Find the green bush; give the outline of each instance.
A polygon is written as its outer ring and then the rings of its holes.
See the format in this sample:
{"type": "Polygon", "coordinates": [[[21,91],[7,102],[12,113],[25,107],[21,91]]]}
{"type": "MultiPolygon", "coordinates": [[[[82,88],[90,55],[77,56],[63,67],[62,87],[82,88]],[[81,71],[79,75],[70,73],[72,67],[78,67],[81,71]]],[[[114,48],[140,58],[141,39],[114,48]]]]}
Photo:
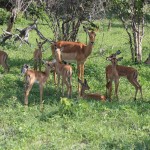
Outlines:
{"type": "Polygon", "coordinates": [[[10,13],[5,10],[6,9],[0,8],[0,25],[2,25],[7,22],[9,14],[10,13]]]}

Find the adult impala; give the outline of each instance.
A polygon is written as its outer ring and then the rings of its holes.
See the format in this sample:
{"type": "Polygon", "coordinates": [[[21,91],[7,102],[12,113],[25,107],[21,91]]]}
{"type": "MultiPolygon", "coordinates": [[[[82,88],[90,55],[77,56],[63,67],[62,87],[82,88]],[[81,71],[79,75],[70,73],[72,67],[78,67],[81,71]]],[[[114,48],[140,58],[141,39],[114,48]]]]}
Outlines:
{"type": "Polygon", "coordinates": [[[142,100],[143,98],[142,93],[142,89],[138,81],[137,82],[138,75],[138,71],[132,67],[128,67],[119,65],[117,65],[117,62],[121,60],[122,58],[123,60],[123,57],[117,58],[115,57],[122,52],[118,51],[117,52],[113,54],[106,58],[106,60],[111,61],[111,65],[108,65],[106,68],[106,83],[107,81],[106,88],[106,95],[107,93],[107,89],[108,91],[108,96],[110,99],[111,100],[112,85],[112,81],[116,82],[115,83],[115,94],[118,100],[118,93],[119,79],[121,76],[126,77],[131,84],[135,87],[136,91],[135,90],[135,95],[134,99],[136,100],[136,98],[138,90],[140,90],[142,100]]]}
{"type": "MultiPolygon", "coordinates": [[[[62,61],[63,60],[67,62],[71,62],[75,61],[77,64],[78,74],[78,78],[80,78],[83,82],[84,80],[84,64],[89,55],[91,54],[94,42],[95,42],[95,38],[96,34],[94,31],[88,31],[84,26],[84,30],[88,33],[89,39],[89,41],[87,45],[84,44],[80,42],[61,41],[56,42],[51,45],[52,53],[54,57],[55,55],[55,50],[56,46],[58,48],[62,48],[61,53],[62,57],[62,61]]],[[[80,96],[80,86],[78,82],[78,90],[80,96]]]]}

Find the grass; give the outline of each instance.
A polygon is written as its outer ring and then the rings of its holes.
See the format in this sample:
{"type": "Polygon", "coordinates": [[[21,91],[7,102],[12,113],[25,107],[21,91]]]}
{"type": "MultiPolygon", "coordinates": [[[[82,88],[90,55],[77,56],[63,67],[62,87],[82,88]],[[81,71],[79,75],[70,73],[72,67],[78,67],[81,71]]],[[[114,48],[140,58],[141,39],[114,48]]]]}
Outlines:
{"type": "MultiPolygon", "coordinates": [[[[113,97],[113,102],[109,103],[96,102],[91,100],[85,100],[77,98],[77,82],[76,65],[74,65],[75,71],[73,75],[73,99],[62,98],[60,93],[57,93],[53,81],[52,73],[43,94],[44,106],[44,112],[39,112],[39,88],[37,84],[34,85],[29,96],[29,107],[24,109],[24,87],[23,78],[20,74],[20,69],[24,63],[29,63],[33,68],[32,56],[33,58],[33,52],[36,47],[36,40],[37,36],[34,31],[31,32],[29,41],[32,43],[31,47],[25,44],[19,47],[19,42],[14,44],[10,40],[4,46],[0,46],[0,48],[7,52],[9,56],[10,73],[4,75],[0,74],[0,149],[22,150],[35,149],[42,150],[46,149],[53,150],[111,150],[125,149],[130,150],[146,150],[150,149],[150,89],[150,67],[144,64],[136,65],[131,62],[131,57],[127,35],[122,26],[121,23],[115,20],[112,25],[111,31],[107,31],[107,21],[100,22],[100,29],[97,33],[95,44],[92,53],[85,63],[85,75],[90,87],[90,92],[101,93],[105,93],[105,68],[109,63],[105,59],[108,55],[117,50],[120,49],[124,58],[120,63],[121,64],[127,66],[131,66],[137,69],[139,73],[139,81],[142,86],[144,99],[142,102],[139,93],[137,101],[133,101],[135,89],[131,85],[125,78],[120,78],[119,93],[119,101],[116,101],[114,94],[113,97]],[[101,49],[105,49],[103,55],[99,54],[101,49]]],[[[149,23],[145,30],[145,36],[143,42],[143,60],[145,60],[150,51],[149,41],[150,37],[149,23]]],[[[50,44],[45,44],[43,56],[46,60],[51,58],[50,44]]],[[[43,34],[47,37],[53,38],[50,30],[45,26],[41,25],[39,28],[43,34]]],[[[85,43],[86,39],[84,31],[80,29],[78,37],[80,41],[85,43]]],[[[15,28],[22,28],[27,26],[28,22],[19,23],[15,24],[15,28]]],[[[0,68],[0,72],[4,72],[2,68],[0,68]]],[[[6,28],[6,26],[1,26],[1,28],[6,28]]]]}

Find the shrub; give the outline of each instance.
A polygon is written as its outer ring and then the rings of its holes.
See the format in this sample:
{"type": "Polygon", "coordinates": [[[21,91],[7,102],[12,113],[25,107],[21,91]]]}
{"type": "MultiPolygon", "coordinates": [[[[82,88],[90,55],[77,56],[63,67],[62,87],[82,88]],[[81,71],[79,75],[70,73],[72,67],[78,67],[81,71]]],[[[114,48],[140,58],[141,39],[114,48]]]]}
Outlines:
{"type": "Polygon", "coordinates": [[[0,8],[0,25],[2,25],[7,22],[9,14],[10,13],[5,10],[6,9],[0,8]]]}

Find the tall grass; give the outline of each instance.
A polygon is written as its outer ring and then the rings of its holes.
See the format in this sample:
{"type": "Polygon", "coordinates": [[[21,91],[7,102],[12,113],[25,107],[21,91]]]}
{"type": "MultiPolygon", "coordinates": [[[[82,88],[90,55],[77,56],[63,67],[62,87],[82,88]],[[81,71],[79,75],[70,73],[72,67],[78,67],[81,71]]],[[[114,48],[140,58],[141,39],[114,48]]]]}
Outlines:
{"type": "MultiPolygon", "coordinates": [[[[10,73],[4,75],[0,73],[0,149],[17,150],[37,149],[41,150],[45,149],[54,150],[96,150],[113,149],[146,150],[150,149],[150,70],[149,66],[144,64],[136,65],[131,62],[131,57],[127,35],[120,22],[114,20],[110,31],[107,31],[107,21],[100,22],[100,29],[97,33],[95,44],[92,53],[87,60],[85,66],[85,77],[89,83],[90,87],[90,92],[101,93],[105,94],[105,68],[109,63],[104,59],[109,55],[119,49],[120,49],[124,58],[120,64],[127,66],[131,66],[137,69],[139,73],[139,81],[142,86],[144,99],[141,101],[139,93],[137,101],[133,101],[135,90],[133,86],[124,78],[120,78],[119,91],[119,101],[116,101],[114,94],[112,103],[108,102],[104,103],[91,100],[86,100],[77,97],[77,79],[76,66],[74,63],[73,86],[73,99],[62,98],[60,93],[58,93],[53,81],[52,73],[51,74],[43,95],[44,105],[44,112],[39,112],[39,88],[37,84],[34,85],[29,96],[29,107],[24,109],[24,85],[23,78],[20,74],[20,70],[23,64],[26,63],[30,64],[31,68],[33,67],[33,52],[36,47],[36,32],[31,31],[29,40],[31,43],[31,47],[25,44],[19,47],[19,42],[14,44],[11,40],[6,42],[6,45],[0,47],[2,49],[8,53],[9,57],[10,73]],[[104,51],[103,55],[101,52],[102,48],[104,51]]],[[[150,52],[150,47],[149,43],[150,35],[149,23],[145,30],[145,35],[143,43],[143,59],[144,61],[150,52]]],[[[47,60],[52,59],[50,46],[47,42],[44,46],[43,58],[47,60]]],[[[47,37],[53,38],[50,29],[46,26],[39,25],[39,28],[43,34],[47,37]]],[[[81,42],[86,42],[86,35],[81,27],[78,37],[81,42]]],[[[15,25],[15,28],[22,28],[27,26],[28,22],[22,20],[15,25]]],[[[1,26],[1,28],[6,28],[6,26],[1,26]]],[[[3,68],[0,68],[0,72],[2,72],[3,68]]]]}

